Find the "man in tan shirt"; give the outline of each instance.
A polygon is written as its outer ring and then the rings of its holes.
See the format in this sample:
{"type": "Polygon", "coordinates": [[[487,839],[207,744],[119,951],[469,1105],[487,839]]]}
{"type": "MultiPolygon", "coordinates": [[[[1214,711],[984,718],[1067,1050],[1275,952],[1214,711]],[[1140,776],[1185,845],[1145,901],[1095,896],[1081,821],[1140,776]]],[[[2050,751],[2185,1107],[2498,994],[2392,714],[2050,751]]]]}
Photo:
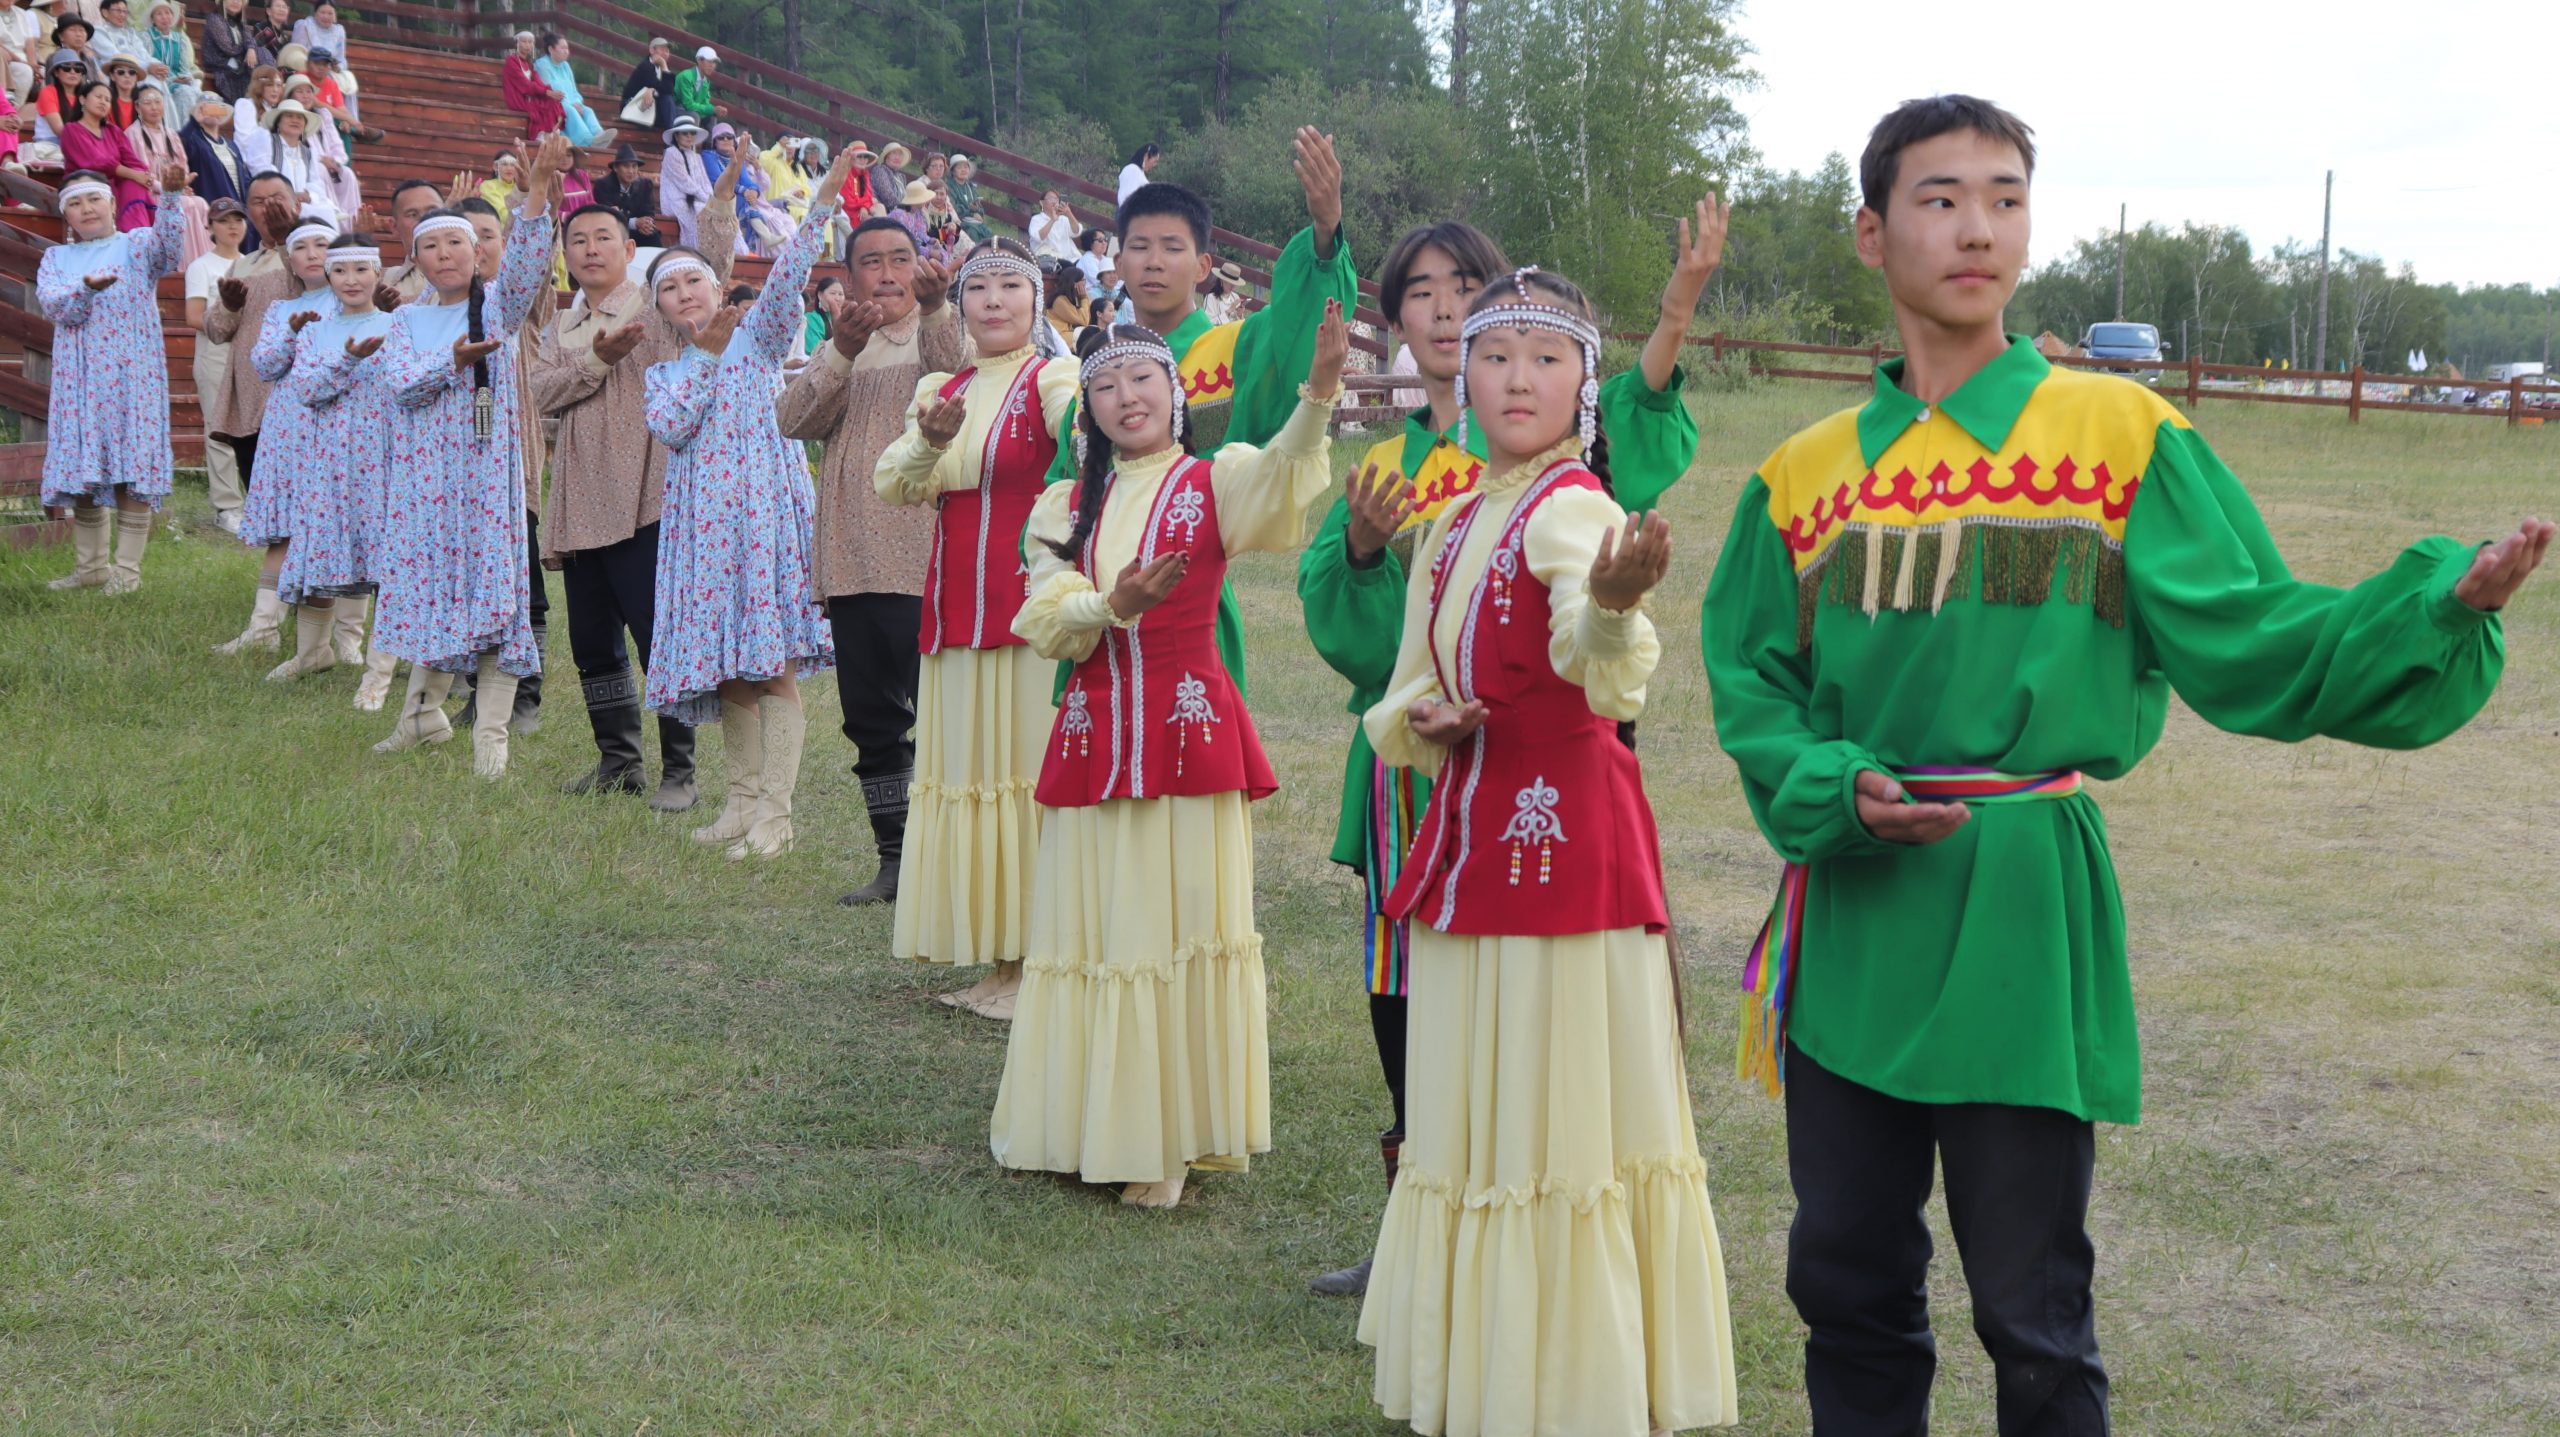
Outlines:
{"type": "MultiPolygon", "coordinates": [[[[445,201],[435,184],[415,178],[402,181],[394,190],[387,220],[388,235],[407,255],[417,223],[445,201]]],[[[425,287],[425,280],[414,261],[405,259],[399,267],[385,270],[382,283],[397,294],[403,303],[416,299],[425,287]]]]}
{"type": "MultiPolygon", "coordinates": [[[[543,562],[564,572],[571,648],[598,753],[597,766],[568,786],[571,793],[641,793],[645,784],[641,745],[641,691],[632,671],[626,633],[644,668],[650,663],[663,481],[667,455],[646,425],[646,371],[681,354],[687,337],[659,313],[643,277],[630,272],[636,244],[625,216],[609,206],[589,203],[568,216],[565,259],[577,296],[536,350],[528,374],[534,413],[557,418],[543,562]]],[[[650,807],[679,812],[695,802],[693,729],[679,721],[660,718],[661,778],[650,807]]],[[[701,216],[702,257],[722,287],[728,284],[738,222],[732,198],[740,166],[731,166],[701,216]]]]}
{"type": "Polygon", "coordinates": [[[879,851],[879,871],[870,883],[840,900],[848,906],[895,901],[914,758],[913,728],[920,659],[921,597],[935,522],[932,506],[894,507],[878,496],[872,475],[882,453],[903,432],[917,385],[927,373],[959,369],[965,342],[944,269],[919,257],[913,237],[897,219],[867,219],[853,233],[850,253],[851,285],[829,293],[830,338],[788,384],[778,405],[778,419],[786,437],[825,444],[816,490],[813,582],[831,617],[844,735],[858,746],[855,765],[879,851]]]}
{"type": "MultiPolygon", "coordinates": [[[[206,433],[230,445],[244,492],[256,485],[257,440],[270,390],[249,359],[270,305],[302,292],[285,265],[285,242],[300,220],[289,181],[269,171],[250,180],[247,209],[262,238],[261,248],[242,257],[219,283],[204,316],[203,335],[212,344],[235,345],[236,362],[228,363],[212,393],[200,396],[206,433]]],[[[251,619],[242,633],[213,650],[224,655],[282,647],[281,629],[287,610],[276,594],[276,559],[262,566],[251,619]]]]}

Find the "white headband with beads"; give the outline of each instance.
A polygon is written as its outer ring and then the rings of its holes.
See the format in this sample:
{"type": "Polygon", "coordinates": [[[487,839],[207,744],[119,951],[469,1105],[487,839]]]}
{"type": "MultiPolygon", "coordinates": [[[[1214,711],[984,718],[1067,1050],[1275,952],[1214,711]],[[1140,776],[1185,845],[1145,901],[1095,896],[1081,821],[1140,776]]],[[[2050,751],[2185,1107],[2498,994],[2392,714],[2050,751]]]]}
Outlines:
{"type": "Polygon", "coordinates": [[[1465,446],[1468,409],[1466,366],[1472,339],[1487,328],[1538,328],[1562,334],[1577,341],[1584,353],[1585,373],[1579,393],[1579,439],[1587,454],[1596,440],[1600,335],[1593,322],[1558,305],[1538,303],[1528,298],[1527,276],[1538,272],[1534,265],[1516,269],[1509,279],[1519,299],[1471,314],[1462,324],[1459,372],[1456,383],[1456,401],[1460,412],[1456,437],[1461,447],[1465,446]]]}
{"type": "Polygon", "coordinates": [[[653,290],[670,279],[690,271],[699,271],[707,275],[712,273],[706,262],[688,255],[678,255],[661,264],[652,283],[653,290]]]}
{"type": "Polygon", "coordinates": [[[66,205],[74,198],[84,194],[96,194],[112,201],[114,193],[110,186],[96,180],[81,180],[68,185],[59,191],[57,204],[66,205]]]}
{"type": "Polygon", "coordinates": [[[1031,283],[1036,293],[1042,285],[1042,272],[1035,263],[991,244],[982,248],[961,266],[953,281],[955,291],[964,287],[969,280],[982,274],[1011,273],[1020,275],[1031,283]]]}
{"type": "MultiPolygon", "coordinates": [[[[1163,367],[1170,382],[1175,402],[1171,419],[1171,435],[1178,446],[1186,430],[1187,404],[1177,362],[1167,342],[1142,326],[1130,325],[1146,337],[1114,340],[1103,345],[1083,361],[1081,384],[1088,387],[1099,371],[1122,360],[1134,358],[1149,360],[1163,367]]],[[[1077,468],[1081,473],[1086,459],[1087,442],[1083,426],[1078,424],[1074,440],[1077,468]]]]}
{"type": "Polygon", "coordinates": [[[337,246],[328,251],[327,265],[331,268],[343,263],[361,263],[380,267],[382,256],[379,248],[366,246],[337,246]]]}
{"type": "Polygon", "coordinates": [[[315,237],[326,241],[336,239],[338,231],[333,225],[314,222],[302,224],[290,232],[285,246],[289,250],[306,239],[315,237]]]}
{"type": "Polygon", "coordinates": [[[477,232],[469,219],[459,215],[443,215],[426,218],[420,221],[413,229],[410,248],[414,250],[418,244],[431,234],[448,231],[458,231],[471,236],[476,243],[477,232]]]}

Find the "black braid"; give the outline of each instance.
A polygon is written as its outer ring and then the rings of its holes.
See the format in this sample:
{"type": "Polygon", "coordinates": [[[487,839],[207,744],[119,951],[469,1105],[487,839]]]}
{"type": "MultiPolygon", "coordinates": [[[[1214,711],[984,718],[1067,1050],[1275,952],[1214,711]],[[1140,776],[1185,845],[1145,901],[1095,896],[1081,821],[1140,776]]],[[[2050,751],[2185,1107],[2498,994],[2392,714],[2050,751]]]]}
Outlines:
{"type": "MultiPolygon", "coordinates": [[[[467,327],[469,341],[475,345],[485,341],[484,309],[485,288],[475,269],[469,283],[467,306],[467,327]]],[[[474,376],[475,388],[490,389],[492,385],[487,355],[475,362],[474,376]]]]}
{"type": "Polygon", "coordinates": [[[1599,416],[1594,414],[1594,437],[1585,460],[1585,465],[1599,480],[1604,493],[1615,499],[1616,495],[1609,465],[1609,442],[1605,427],[1599,416]]]}
{"type": "MultiPolygon", "coordinates": [[[[1070,564],[1080,562],[1084,545],[1098,523],[1107,494],[1108,480],[1115,467],[1116,452],[1110,440],[1101,432],[1087,405],[1078,400],[1076,427],[1085,442],[1085,456],[1076,482],[1080,485],[1074,522],[1067,538],[1049,543],[1053,553],[1070,564]]],[[[1088,358],[1113,338],[1158,337],[1139,326],[1114,326],[1108,332],[1093,326],[1078,337],[1078,359],[1088,358]]],[[[1179,447],[1185,455],[1195,453],[1187,402],[1177,378],[1174,387],[1175,413],[1182,419],[1179,447]]]]}

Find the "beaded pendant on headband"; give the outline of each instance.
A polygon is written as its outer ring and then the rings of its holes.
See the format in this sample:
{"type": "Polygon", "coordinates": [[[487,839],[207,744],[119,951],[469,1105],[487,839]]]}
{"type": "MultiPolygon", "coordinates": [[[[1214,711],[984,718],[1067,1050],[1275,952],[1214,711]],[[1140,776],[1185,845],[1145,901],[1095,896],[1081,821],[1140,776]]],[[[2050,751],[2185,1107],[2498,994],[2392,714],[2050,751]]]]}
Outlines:
{"type": "Polygon", "coordinates": [[[1456,400],[1459,411],[1455,434],[1460,448],[1465,446],[1470,415],[1467,392],[1466,369],[1473,337],[1487,328],[1538,328],[1560,333],[1579,342],[1584,358],[1584,377],[1578,393],[1578,433],[1583,451],[1588,455],[1597,436],[1599,337],[1595,324],[1562,306],[1532,300],[1526,278],[1538,272],[1536,266],[1524,266],[1508,277],[1518,299],[1473,313],[1462,324],[1459,372],[1456,383],[1456,400]]]}

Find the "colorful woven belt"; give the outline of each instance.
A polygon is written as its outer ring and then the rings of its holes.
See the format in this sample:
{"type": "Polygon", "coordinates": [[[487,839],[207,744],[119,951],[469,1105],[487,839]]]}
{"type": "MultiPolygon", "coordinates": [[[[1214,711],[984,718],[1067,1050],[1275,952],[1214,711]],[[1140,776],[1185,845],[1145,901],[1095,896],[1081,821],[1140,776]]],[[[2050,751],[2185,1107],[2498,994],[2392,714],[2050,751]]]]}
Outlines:
{"type": "MultiPolygon", "coordinates": [[[[1794,991],[1809,875],[1806,864],[1786,864],[1770,915],[1749,949],[1744,969],[1741,1026],[1737,1057],[1737,1076],[1757,1080],[1772,1098],[1782,1094],[1789,1005],[1794,991]]],[[[1924,766],[1891,774],[1912,802],[2011,803],[2063,799],[2082,791],[2083,778],[2077,770],[2061,770],[2031,775],[2013,775],[1990,769],[1952,766],[1924,766]]]]}

